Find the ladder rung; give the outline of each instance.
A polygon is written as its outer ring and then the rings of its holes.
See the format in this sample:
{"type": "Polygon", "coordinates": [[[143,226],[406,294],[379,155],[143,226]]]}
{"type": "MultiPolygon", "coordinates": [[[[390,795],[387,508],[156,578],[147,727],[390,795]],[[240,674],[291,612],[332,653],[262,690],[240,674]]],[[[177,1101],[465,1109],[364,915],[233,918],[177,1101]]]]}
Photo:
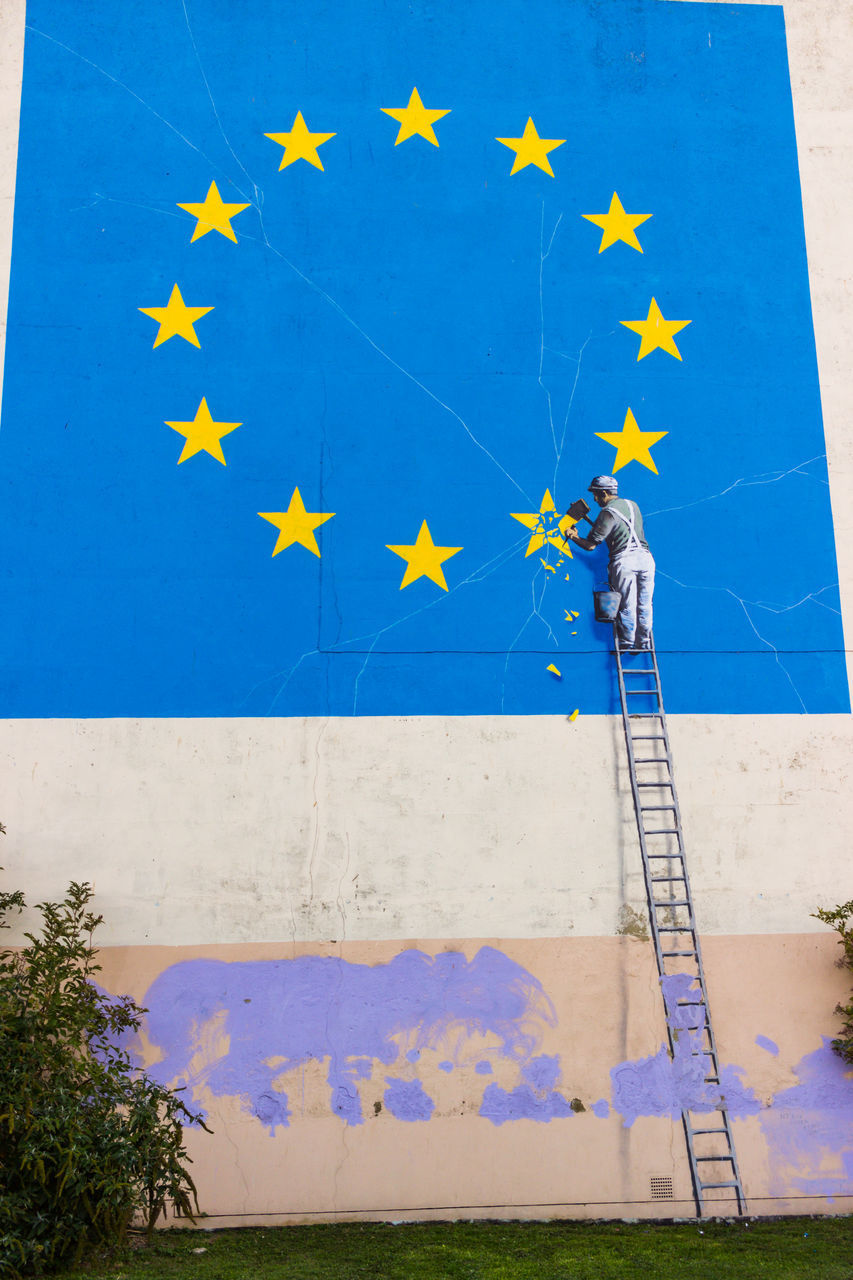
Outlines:
{"type": "Polygon", "coordinates": [[[732,1154],[726,1154],[724,1155],[698,1156],[694,1155],[694,1160],[696,1163],[703,1162],[721,1162],[725,1161],[732,1162],[732,1154]]]}
{"type": "Polygon", "coordinates": [[[628,719],[632,720],[650,718],[662,719],[663,717],[661,713],[630,713],[628,719]]]}
{"type": "Polygon", "coordinates": [[[634,765],[639,765],[655,763],[660,764],[669,764],[669,761],[667,757],[659,758],[656,757],[652,758],[644,758],[642,759],[634,758],[634,765]]]}
{"type": "Polygon", "coordinates": [[[739,1182],[735,1181],[729,1181],[731,1182],[700,1183],[700,1188],[702,1191],[711,1189],[740,1188],[739,1182]]]}
{"type": "Polygon", "coordinates": [[[631,734],[631,741],[634,742],[650,740],[657,740],[666,741],[665,735],[659,734],[631,734]]]}
{"type": "MultiPolygon", "coordinates": [[[[680,882],[686,882],[686,877],[682,875],[680,876],[656,876],[650,877],[651,883],[680,882]]],[[[660,855],[647,855],[651,857],[660,855]]]]}
{"type": "Polygon", "coordinates": [[[671,780],[667,780],[665,781],[656,782],[644,781],[638,781],[636,784],[638,788],[661,788],[668,787],[673,790],[673,784],[671,780]]]}
{"type": "Polygon", "coordinates": [[[655,689],[644,689],[640,690],[626,690],[625,692],[626,696],[641,696],[658,697],[657,690],[655,689]]]}
{"type": "MultiPolygon", "coordinates": [[[[669,853],[647,853],[646,856],[647,860],[656,859],[662,859],[673,860],[678,859],[683,861],[683,856],[680,851],[679,852],[669,853]]],[[[675,877],[681,879],[685,877],[675,877]]]]}
{"type": "Polygon", "coordinates": [[[718,1129],[693,1129],[691,1126],[690,1130],[691,1136],[700,1135],[728,1135],[728,1130],[724,1128],[718,1129]]]}
{"type": "Polygon", "coordinates": [[[667,828],[665,829],[651,829],[643,831],[644,836],[663,834],[679,834],[679,828],[667,828]]]}
{"type": "MultiPolygon", "coordinates": [[[[670,908],[686,906],[692,905],[688,900],[682,900],[668,899],[662,900],[652,899],[652,905],[661,908],[670,908]]],[[[701,1002],[693,1002],[687,1001],[683,1002],[679,1001],[678,1004],[695,1004],[701,1002]]]]}
{"type": "Polygon", "coordinates": [[[642,812],[662,811],[675,811],[676,807],[673,803],[666,805],[641,805],[640,808],[642,812]]]}
{"type": "Polygon", "coordinates": [[[694,932],[695,927],[693,923],[682,925],[656,925],[658,933],[668,932],[685,934],[694,932]]]}
{"type": "Polygon", "coordinates": [[[655,674],[654,668],[649,669],[631,668],[623,667],[623,675],[651,675],[655,674]]]}
{"type": "Polygon", "coordinates": [[[695,950],[675,950],[671,951],[661,951],[661,957],[678,957],[695,956],[696,954],[695,950]]]}

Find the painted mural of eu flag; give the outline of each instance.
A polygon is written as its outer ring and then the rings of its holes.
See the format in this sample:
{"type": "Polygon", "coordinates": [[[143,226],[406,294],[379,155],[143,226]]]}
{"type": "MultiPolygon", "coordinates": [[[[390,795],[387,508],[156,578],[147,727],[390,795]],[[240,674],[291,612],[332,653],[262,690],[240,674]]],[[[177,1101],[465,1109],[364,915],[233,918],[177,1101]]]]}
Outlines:
{"type": "Polygon", "coordinates": [[[296,0],[127,0],[121,5],[32,0],[28,12],[0,458],[4,625],[0,645],[0,715],[15,717],[600,713],[615,709],[607,628],[593,621],[590,590],[606,575],[606,553],[568,553],[564,512],[596,473],[612,474],[640,508],[657,566],[655,633],[670,711],[846,712],[847,688],[782,9],[636,1],[608,4],[551,0],[300,3],[296,0]]]}

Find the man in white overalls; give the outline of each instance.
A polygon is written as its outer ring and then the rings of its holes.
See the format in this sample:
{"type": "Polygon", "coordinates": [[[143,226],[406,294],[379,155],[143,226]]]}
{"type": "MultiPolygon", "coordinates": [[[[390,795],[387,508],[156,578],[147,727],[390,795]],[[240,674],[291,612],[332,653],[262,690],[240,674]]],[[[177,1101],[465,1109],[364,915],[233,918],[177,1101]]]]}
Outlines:
{"type": "Polygon", "coordinates": [[[622,649],[649,649],[651,644],[652,616],[655,564],[644,535],[642,515],[634,501],[618,497],[618,483],[612,476],[600,475],[593,478],[588,487],[595,501],[602,508],[587,538],[580,536],[573,527],[565,535],[576,545],[586,550],[592,550],[603,541],[607,544],[609,552],[609,582],[612,590],[620,595],[621,601],[617,619],[617,632],[622,649]]]}

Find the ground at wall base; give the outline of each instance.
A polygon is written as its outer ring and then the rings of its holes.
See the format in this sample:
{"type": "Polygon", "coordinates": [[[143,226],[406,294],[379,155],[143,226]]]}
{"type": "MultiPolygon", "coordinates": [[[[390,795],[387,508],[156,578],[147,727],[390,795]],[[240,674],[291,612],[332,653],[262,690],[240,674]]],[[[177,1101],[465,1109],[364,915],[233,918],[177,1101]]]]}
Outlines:
{"type": "Polygon", "coordinates": [[[316,1280],[355,1280],[356,1276],[380,1280],[538,1280],[631,1280],[653,1276],[658,1280],[772,1280],[849,1280],[853,1273],[853,1217],[693,1222],[676,1224],[608,1222],[364,1224],[219,1231],[160,1231],[150,1246],[141,1243],[127,1255],[89,1270],[60,1273],[60,1279],[160,1280],[184,1277],[202,1280],[316,1280]]]}

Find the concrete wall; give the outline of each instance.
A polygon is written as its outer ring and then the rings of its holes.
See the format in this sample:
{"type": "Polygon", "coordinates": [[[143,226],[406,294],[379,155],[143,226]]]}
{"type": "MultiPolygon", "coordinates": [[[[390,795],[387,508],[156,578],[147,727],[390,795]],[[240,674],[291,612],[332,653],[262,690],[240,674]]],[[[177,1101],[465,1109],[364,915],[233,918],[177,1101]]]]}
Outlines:
{"type": "MultiPolygon", "coordinates": [[[[171,1079],[188,1081],[211,1116],[216,1135],[190,1134],[202,1204],[212,1224],[366,1217],[689,1214],[692,1200],[673,1082],[658,1054],[666,1032],[653,952],[643,929],[644,888],[618,718],[585,715],[576,733],[558,716],[377,717],[358,718],[18,719],[0,722],[5,867],[32,901],[60,894],[68,878],[92,880],[106,921],[102,935],[106,982],[149,1002],[157,1019],[139,1053],[171,1079]],[[338,1027],[312,1040],[305,1011],[316,997],[338,1027]],[[673,1178],[672,1199],[651,1199],[652,1177],[673,1178]],[[378,1018],[376,1008],[412,997],[397,1021],[378,1018]],[[435,976],[450,952],[455,976],[448,986],[435,976]],[[353,991],[349,1013],[334,991],[353,991]]],[[[710,996],[749,1204],[753,1212],[850,1211],[853,1199],[849,1145],[853,1086],[822,1041],[837,1025],[831,1012],[848,983],[834,966],[835,942],[809,913],[849,897],[849,772],[853,731],[849,715],[672,715],[670,726],[710,996]]],[[[842,605],[846,624],[853,595],[851,383],[850,238],[840,233],[853,208],[853,33],[848,6],[828,0],[795,0],[784,5],[842,605]]],[[[24,5],[8,0],[0,19],[1,297],[8,268],[24,5]]]]}

